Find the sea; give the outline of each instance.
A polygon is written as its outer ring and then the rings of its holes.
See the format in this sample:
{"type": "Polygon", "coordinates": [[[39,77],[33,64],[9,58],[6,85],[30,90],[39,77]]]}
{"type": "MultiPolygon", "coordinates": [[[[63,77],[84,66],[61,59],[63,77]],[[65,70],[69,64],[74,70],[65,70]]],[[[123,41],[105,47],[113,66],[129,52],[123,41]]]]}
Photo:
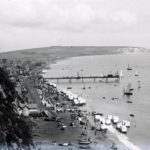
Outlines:
{"type": "Polygon", "coordinates": [[[126,137],[133,143],[137,145],[142,149],[146,149],[150,148],[150,54],[118,54],[116,55],[101,55],[85,56],[68,58],[63,60],[58,61],[54,64],[50,64],[50,69],[43,75],[46,77],[81,76],[97,76],[111,74],[120,73],[122,69],[123,77],[118,80],[114,79],[108,79],[108,82],[104,79],[97,79],[94,81],[93,79],[75,80],[67,81],[69,80],[60,80],[59,81],[53,80],[49,81],[57,84],[57,89],[67,89],[76,94],[86,99],[87,104],[81,108],[84,109],[104,114],[104,116],[110,115],[114,115],[119,116],[119,120],[127,120],[131,122],[131,126],[128,130],[126,137]],[[127,87],[129,83],[133,89],[133,95],[129,96],[125,96],[123,93],[123,89],[127,87]],[[128,64],[132,70],[127,70],[128,64]],[[134,76],[137,71],[138,76],[134,76]],[[139,81],[140,85],[141,88],[139,88],[139,81]],[[132,103],[128,103],[129,100],[132,103]],[[134,116],[129,116],[132,114],[134,116]]]}

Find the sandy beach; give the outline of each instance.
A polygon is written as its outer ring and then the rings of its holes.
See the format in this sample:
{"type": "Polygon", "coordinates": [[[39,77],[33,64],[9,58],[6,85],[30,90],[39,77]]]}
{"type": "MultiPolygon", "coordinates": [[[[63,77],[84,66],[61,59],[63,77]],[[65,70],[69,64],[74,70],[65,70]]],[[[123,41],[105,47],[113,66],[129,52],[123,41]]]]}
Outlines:
{"type": "MultiPolygon", "coordinates": [[[[148,90],[144,87],[139,91],[140,90],[135,90],[135,94],[133,97],[133,104],[129,104],[127,103],[128,99],[124,98],[122,98],[122,90],[121,86],[117,83],[113,83],[113,82],[106,85],[103,82],[101,88],[98,90],[102,90],[103,87],[106,92],[105,92],[100,95],[97,91],[96,89],[98,89],[99,83],[93,83],[89,81],[86,83],[78,83],[74,82],[71,84],[62,81],[61,83],[61,80],[57,87],[62,87],[66,88],[71,86],[72,87],[71,91],[73,91],[77,94],[81,95],[85,98],[87,97],[88,101],[86,106],[90,108],[84,108],[87,110],[91,112],[91,111],[96,110],[95,111],[104,113],[105,115],[112,114],[110,113],[115,114],[121,117],[121,119],[126,119],[131,121],[131,129],[130,129],[128,134],[127,135],[123,135],[121,134],[113,128],[108,128],[111,133],[110,132],[111,137],[116,143],[121,142],[117,145],[125,145],[130,149],[144,149],[149,146],[148,145],[148,138],[145,138],[148,136],[145,131],[142,125],[146,126],[148,119],[149,118],[145,119],[146,115],[144,115],[144,119],[145,125],[143,124],[140,123],[140,119],[141,113],[140,115],[139,109],[141,109],[141,111],[145,112],[143,108],[148,108],[148,106],[143,106],[147,100],[142,98],[142,92],[146,92],[148,90]],[[104,94],[108,94],[111,87],[114,87],[119,90],[115,90],[115,88],[114,88],[114,93],[109,93],[111,94],[107,96],[104,94]],[[115,96],[122,100],[121,101],[117,100],[112,101],[112,99],[113,95],[115,98],[115,96]],[[136,118],[134,118],[130,117],[130,113],[136,114],[136,118]],[[136,103],[135,104],[136,99],[141,99],[141,101],[136,103]],[[88,90],[88,89],[89,84],[93,90],[88,90]],[[106,100],[103,100],[102,96],[106,96],[106,100]],[[139,136],[143,130],[143,137],[139,136]],[[99,99],[98,104],[98,106],[94,105],[97,103],[97,99],[99,99]],[[117,103],[120,107],[116,108],[117,103]],[[81,88],[85,87],[86,89],[84,90],[81,88]],[[94,92],[91,96],[90,95],[91,92],[94,92]],[[131,139],[133,135],[134,139],[131,139]],[[136,133],[136,131],[138,136],[137,138],[136,133]],[[110,102],[109,103],[109,99],[111,100],[110,102]],[[123,109],[124,106],[126,109],[123,109]],[[95,88],[95,92],[93,91],[95,88]],[[89,94],[86,93],[89,92],[89,94]],[[128,111],[126,111],[127,108],[128,111]],[[142,105],[140,104],[143,103],[142,105]],[[89,104],[90,106],[87,105],[89,104]],[[141,108],[139,107],[142,106],[141,108]]],[[[88,70],[86,73],[87,68],[83,66],[79,68],[75,68],[77,64],[80,63],[81,65],[80,59],[76,58],[73,58],[74,61],[70,61],[71,59],[64,61],[61,63],[58,62],[58,66],[57,68],[57,64],[53,66],[52,64],[52,70],[54,73],[58,73],[57,77],[66,74],[66,72],[70,73],[70,76],[76,74],[77,71],[83,68],[85,72],[83,73],[89,74],[88,70]],[[66,64],[70,64],[68,62],[71,62],[70,66],[66,64]],[[71,65],[75,67],[71,69],[71,65]],[[59,74],[57,70],[61,70],[59,74]],[[55,68],[54,70],[53,68],[54,66],[55,68]]],[[[140,73],[140,77],[136,78],[134,76],[134,71],[129,73],[124,70],[125,75],[123,76],[127,76],[130,79],[126,79],[127,81],[122,80],[123,84],[127,82],[131,82],[131,78],[133,80],[132,82],[132,86],[136,88],[137,86],[137,80],[141,80],[144,85],[146,79],[144,78],[144,74],[142,72],[139,63],[137,67],[135,64],[135,68],[138,68],[138,69],[140,73]]],[[[127,60],[132,62],[129,62],[133,64],[132,59],[135,55],[131,55],[131,56],[128,55],[129,58],[131,57],[131,59],[132,60],[127,60]]],[[[141,62],[140,64],[146,65],[147,64],[147,60],[145,58],[145,63],[141,62]]],[[[140,55],[136,55],[138,57],[142,57],[142,54],[138,54],[140,55]]],[[[122,58],[121,54],[118,58],[122,58]]],[[[126,67],[127,66],[122,66],[122,68],[126,67]]],[[[54,76],[52,72],[51,76],[54,76]]],[[[104,56],[102,60],[106,57],[104,56]]],[[[145,57],[144,54],[143,57],[145,57]]],[[[106,63],[105,60],[104,63],[106,63]]],[[[114,66],[116,62],[115,61],[114,66]]],[[[89,60],[88,58],[87,61],[89,60]]]]}

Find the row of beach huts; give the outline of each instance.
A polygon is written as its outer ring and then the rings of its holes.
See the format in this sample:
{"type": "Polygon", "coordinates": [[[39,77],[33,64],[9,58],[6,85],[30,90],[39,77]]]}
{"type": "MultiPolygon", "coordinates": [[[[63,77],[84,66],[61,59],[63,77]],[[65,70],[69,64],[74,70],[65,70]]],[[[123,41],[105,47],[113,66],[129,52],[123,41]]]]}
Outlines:
{"type": "Polygon", "coordinates": [[[128,129],[130,126],[130,122],[126,120],[123,120],[121,121],[118,116],[116,116],[108,115],[107,117],[103,117],[101,114],[95,113],[94,116],[94,120],[95,122],[99,122],[100,124],[101,125],[97,126],[97,130],[103,130],[101,131],[105,130],[106,131],[109,127],[110,126],[112,125],[115,126],[116,129],[122,133],[127,133],[128,129]]]}

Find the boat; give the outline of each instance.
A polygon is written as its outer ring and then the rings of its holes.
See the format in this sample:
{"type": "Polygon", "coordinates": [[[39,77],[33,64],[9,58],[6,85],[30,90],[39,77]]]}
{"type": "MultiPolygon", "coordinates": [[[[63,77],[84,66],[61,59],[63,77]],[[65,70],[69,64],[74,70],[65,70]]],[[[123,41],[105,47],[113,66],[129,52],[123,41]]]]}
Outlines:
{"type": "Polygon", "coordinates": [[[69,89],[72,89],[72,87],[67,87],[67,91],[69,89]]]}
{"type": "Polygon", "coordinates": [[[127,103],[134,103],[132,101],[128,100],[127,103]]]}
{"type": "Polygon", "coordinates": [[[129,66],[129,65],[128,63],[127,71],[128,69],[129,71],[133,69],[129,66]]]}
{"type": "Polygon", "coordinates": [[[123,73],[121,69],[120,74],[121,79],[123,77],[123,73]]]}
{"type": "Polygon", "coordinates": [[[124,95],[131,96],[129,95],[133,95],[132,91],[135,89],[131,88],[131,83],[128,83],[126,90],[125,88],[123,89],[124,95]]]}
{"type": "Polygon", "coordinates": [[[79,148],[84,149],[90,149],[91,148],[90,145],[79,145],[79,148]]]}
{"type": "Polygon", "coordinates": [[[136,69],[135,74],[135,76],[138,76],[138,73],[136,69]]]}
{"type": "Polygon", "coordinates": [[[138,81],[138,88],[141,88],[140,81],[138,81]]]}
{"type": "Polygon", "coordinates": [[[84,145],[89,145],[90,143],[90,141],[86,139],[81,139],[80,141],[79,139],[79,144],[84,145]]]}

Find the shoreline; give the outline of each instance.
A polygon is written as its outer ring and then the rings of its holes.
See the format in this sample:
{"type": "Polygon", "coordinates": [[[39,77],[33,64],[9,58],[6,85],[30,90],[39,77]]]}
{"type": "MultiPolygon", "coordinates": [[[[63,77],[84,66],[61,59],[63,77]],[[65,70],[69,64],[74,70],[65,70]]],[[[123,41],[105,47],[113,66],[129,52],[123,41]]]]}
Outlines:
{"type": "MultiPolygon", "coordinates": [[[[139,150],[139,147],[138,147],[130,141],[130,138],[128,141],[128,137],[124,138],[124,140],[121,136],[119,137],[116,132],[115,134],[114,134],[114,130],[118,131],[114,128],[112,129],[113,128],[108,128],[110,133],[113,134],[113,136],[114,136],[118,139],[113,141],[116,142],[119,146],[121,142],[122,144],[126,145],[125,146],[131,149],[133,149],[137,150],[135,149],[139,150]]],[[[75,58],[73,57],[65,57],[65,58],[58,60],[54,63],[49,63],[49,67],[50,66],[53,64],[57,63],[59,61],[68,59],[75,58]]],[[[97,55],[86,55],[84,56],[75,56],[75,57],[79,57],[94,56],[99,56],[97,55]]],[[[118,55],[124,55],[122,54],[116,54],[118,55]]],[[[138,52],[137,55],[139,54],[138,52]]],[[[111,54],[114,55],[115,55],[115,54],[111,54]]]]}
{"type": "MultiPolygon", "coordinates": [[[[103,137],[99,138],[102,140],[98,141],[100,140],[96,140],[94,143],[98,146],[102,145],[101,146],[103,147],[103,150],[105,146],[106,150],[109,146],[111,149],[111,146],[116,145],[114,142],[109,139],[106,138],[102,136],[101,132],[100,135],[101,136],[103,137]],[[100,145],[97,144],[99,143],[100,145]],[[105,143],[104,145],[102,144],[105,143]]],[[[67,57],[65,58],[63,58],[55,60],[53,59],[54,60],[48,63],[47,62],[44,68],[48,65],[48,66],[51,70],[50,65],[54,64],[59,61],[61,60],[68,59],[67,57]]],[[[78,130],[77,128],[78,132],[77,130],[78,133],[76,133],[80,135],[81,131],[82,133],[83,128],[82,126],[82,129],[80,125],[79,127],[76,127],[80,129],[78,130]]],[[[74,146],[74,143],[76,148],[76,145],[78,142],[77,138],[76,140],[72,140],[71,143],[73,143],[74,146]]],[[[91,124],[88,130],[87,128],[88,133],[89,131],[90,133],[90,135],[94,134],[95,133],[91,133],[91,124]]],[[[48,137],[46,138],[50,139],[53,137],[48,137]]],[[[77,110],[80,110],[80,108],[77,108],[77,110]]],[[[60,142],[62,141],[58,141],[58,143],[60,142]]],[[[70,131],[69,130],[70,133],[69,134],[72,132],[70,131]]],[[[52,142],[50,145],[53,144],[52,142]]],[[[58,140],[60,138],[59,136],[58,140]]],[[[45,132],[46,134],[46,129],[45,132]]],[[[57,135],[60,136],[62,135],[57,135]]],[[[67,113],[66,115],[68,115],[67,113]]],[[[79,124],[78,122],[77,124],[79,124]]],[[[91,136],[92,137],[94,136],[91,136]]]]}
{"type": "MultiPolygon", "coordinates": [[[[40,75],[42,70],[46,67],[56,63],[62,60],[69,59],[75,57],[94,56],[96,55],[94,54],[81,54],[81,56],[76,54],[75,55],[70,53],[67,55],[65,57],[63,53],[60,53],[60,57],[57,57],[57,53],[59,52],[55,52],[50,58],[50,56],[42,55],[44,56],[38,55],[40,56],[35,56],[39,54],[38,53],[33,56],[33,54],[30,58],[29,53],[23,53],[21,57],[13,56],[11,57],[13,58],[9,58],[9,54],[8,53],[8,58],[5,59],[5,56],[3,60],[4,61],[8,62],[5,64],[6,66],[10,64],[11,61],[11,63],[12,71],[14,67],[15,69],[16,63],[17,63],[25,65],[25,70],[22,68],[20,68],[20,72],[24,70],[25,72],[25,74],[21,74],[21,72],[17,75],[19,75],[19,79],[22,79],[23,82],[22,82],[21,86],[25,86],[29,92],[27,94],[27,98],[29,98],[29,104],[31,103],[35,103],[40,104],[42,99],[39,98],[37,88],[36,88],[38,84],[42,81],[43,82],[40,78],[38,80],[38,75],[40,75]],[[28,54],[28,56],[25,55],[28,54]]],[[[35,119],[35,120],[31,118],[32,122],[33,120],[38,122],[41,123],[43,128],[41,131],[42,134],[48,139],[48,143],[50,142],[49,139],[51,137],[55,137],[56,139],[58,138],[61,143],[61,138],[64,139],[63,135],[63,131],[60,131],[57,125],[57,122],[51,123],[53,122],[48,122],[43,118],[35,119]],[[43,129],[45,129],[45,125],[48,127],[46,128],[48,129],[44,130],[43,129]],[[56,132],[58,136],[54,136],[56,132]],[[57,131],[58,129],[58,133],[57,131]]],[[[102,144],[107,143],[106,146],[109,142],[109,149],[114,143],[113,141],[119,141],[116,139],[112,141],[110,139],[110,137],[116,138],[114,137],[109,133],[107,137],[103,137],[101,134],[100,136],[97,140],[102,144]]],[[[70,128],[69,121],[67,125],[70,129],[69,128],[70,131],[65,130],[68,131],[65,133],[67,138],[72,141],[74,140],[70,139],[70,134],[72,134],[72,138],[74,138],[74,135],[71,133],[75,133],[79,134],[81,131],[81,126],[79,125],[79,129],[77,132],[73,132],[73,128],[71,126],[70,128]]],[[[58,97],[54,97],[57,92],[56,90],[53,94],[52,96],[49,92],[47,96],[45,97],[47,98],[49,97],[55,104],[57,100],[58,99],[54,99],[58,97]]],[[[65,120],[67,123],[66,117],[69,113],[67,112],[62,115],[64,115],[62,120],[65,120]]],[[[72,106],[65,100],[67,105],[70,106],[72,106]]],[[[40,126],[40,123],[39,126],[37,128],[37,130],[40,132],[39,128],[40,126]]],[[[35,135],[32,136],[37,137],[38,137],[35,131],[35,135]]],[[[54,88],[51,88],[50,92],[54,90],[54,88]]],[[[42,86],[44,87],[46,85],[45,82],[42,86]]],[[[101,55],[101,56],[105,54],[99,54],[95,56],[101,55]]],[[[76,141],[78,141],[78,137],[77,135],[76,141]]],[[[54,144],[52,139],[51,143],[54,144]]],[[[42,88],[41,86],[41,90],[45,90],[42,88]]],[[[79,124],[80,123],[78,121],[77,124],[79,124]]],[[[108,54],[111,55],[115,55],[113,54],[108,54]]],[[[40,135],[39,138],[40,140],[40,135]]]]}

